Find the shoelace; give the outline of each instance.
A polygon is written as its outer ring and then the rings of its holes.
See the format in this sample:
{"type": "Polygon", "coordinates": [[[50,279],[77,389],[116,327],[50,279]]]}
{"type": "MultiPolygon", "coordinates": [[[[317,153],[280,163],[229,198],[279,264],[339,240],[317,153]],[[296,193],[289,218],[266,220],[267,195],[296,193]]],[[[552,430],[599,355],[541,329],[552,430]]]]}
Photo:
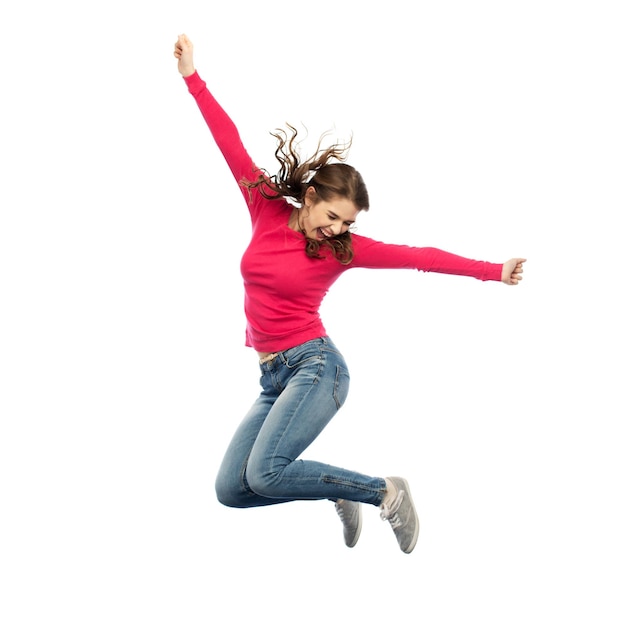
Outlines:
{"type": "Polygon", "coordinates": [[[405,494],[404,490],[400,490],[397,496],[391,504],[390,506],[383,504],[380,516],[383,521],[388,521],[393,529],[400,527],[403,523],[398,515],[398,511],[403,500],[405,494]]]}

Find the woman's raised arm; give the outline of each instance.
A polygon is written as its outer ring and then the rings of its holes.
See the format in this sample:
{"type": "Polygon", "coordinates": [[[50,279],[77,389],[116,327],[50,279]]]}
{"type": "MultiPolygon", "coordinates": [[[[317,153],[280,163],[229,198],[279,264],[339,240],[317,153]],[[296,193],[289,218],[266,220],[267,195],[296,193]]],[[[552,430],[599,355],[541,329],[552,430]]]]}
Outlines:
{"type": "MultiPolygon", "coordinates": [[[[207,88],[206,84],[200,77],[195,69],[193,59],[193,45],[187,36],[183,34],[178,37],[174,47],[174,55],[178,60],[178,69],[184,79],[188,89],[194,98],[207,124],[216,143],[238,183],[245,179],[249,181],[255,180],[258,176],[259,172],[243,145],[238,131],[235,125],[228,115],[207,88]]],[[[249,191],[240,184],[240,188],[245,198],[249,199],[249,191]]]]}

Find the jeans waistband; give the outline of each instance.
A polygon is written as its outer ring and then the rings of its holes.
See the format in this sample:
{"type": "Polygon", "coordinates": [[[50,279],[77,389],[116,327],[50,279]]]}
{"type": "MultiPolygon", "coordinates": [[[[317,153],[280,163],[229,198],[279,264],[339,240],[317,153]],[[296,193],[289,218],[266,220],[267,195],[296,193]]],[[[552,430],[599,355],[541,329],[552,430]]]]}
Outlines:
{"type": "Polygon", "coordinates": [[[315,342],[324,344],[322,346],[330,347],[334,348],[334,345],[328,336],[324,336],[313,339],[307,341],[303,343],[281,351],[270,353],[263,357],[259,358],[259,363],[262,365],[273,361],[280,355],[285,354],[293,350],[295,350],[309,343],[315,342]]]}

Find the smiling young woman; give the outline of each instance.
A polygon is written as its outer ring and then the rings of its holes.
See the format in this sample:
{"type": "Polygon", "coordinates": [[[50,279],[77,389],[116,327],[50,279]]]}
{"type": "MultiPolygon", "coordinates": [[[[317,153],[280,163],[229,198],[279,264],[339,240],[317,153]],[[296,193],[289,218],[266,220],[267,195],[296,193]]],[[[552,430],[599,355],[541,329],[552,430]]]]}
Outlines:
{"type": "Polygon", "coordinates": [[[258,352],[262,391],[232,437],[215,481],[217,497],[224,505],[241,508],[273,505],[294,500],[332,500],[343,524],[344,542],[351,548],[357,543],[362,527],[362,503],[379,506],[382,519],[389,521],[402,552],[409,553],[414,549],[420,528],[407,479],[395,476],[384,478],[299,458],[346,401],[350,379],[346,361],[325,330],[318,311],[325,294],[340,275],[352,267],[413,269],[466,276],[514,285],[521,280],[525,259],[515,258],[501,264],[464,258],[433,247],[422,248],[381,242],[349,232],[361,211],[370,209],[367,190],[360,173],[344,162],[350,145],[335,144],[302,162],[297,150],[295,129],[276,132],[279,173],[272,175],[256,166],[243,146],[237,128],[207,88],[194,68],[192,43],[182,34],[173,46],[178,67],[234,177],[241,190],[252,220],[252,237],[240,263],[245,292],[246,344],[258,352]]]}

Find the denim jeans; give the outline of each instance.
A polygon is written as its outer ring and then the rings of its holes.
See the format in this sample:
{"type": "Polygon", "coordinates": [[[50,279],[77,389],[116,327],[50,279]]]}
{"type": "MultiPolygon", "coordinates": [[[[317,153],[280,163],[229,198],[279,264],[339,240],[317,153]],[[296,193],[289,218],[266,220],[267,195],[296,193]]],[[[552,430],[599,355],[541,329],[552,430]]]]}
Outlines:
{"type": "Polygon", "coordinates": [[[380,505],[385,487],[384,478],[373,477],[314,461],[299,459],[303,451],[314,441],[345,401],[349,386],[349,373],[343,357],[328,337],[322,337],[278,353],[272,361],[260,364],[262,392],[236,431],[223,460],[216,479],[216,491],[218,499],[224,505],[243,508],[270,505],[294,500],[343,499],[380,505]]]}

